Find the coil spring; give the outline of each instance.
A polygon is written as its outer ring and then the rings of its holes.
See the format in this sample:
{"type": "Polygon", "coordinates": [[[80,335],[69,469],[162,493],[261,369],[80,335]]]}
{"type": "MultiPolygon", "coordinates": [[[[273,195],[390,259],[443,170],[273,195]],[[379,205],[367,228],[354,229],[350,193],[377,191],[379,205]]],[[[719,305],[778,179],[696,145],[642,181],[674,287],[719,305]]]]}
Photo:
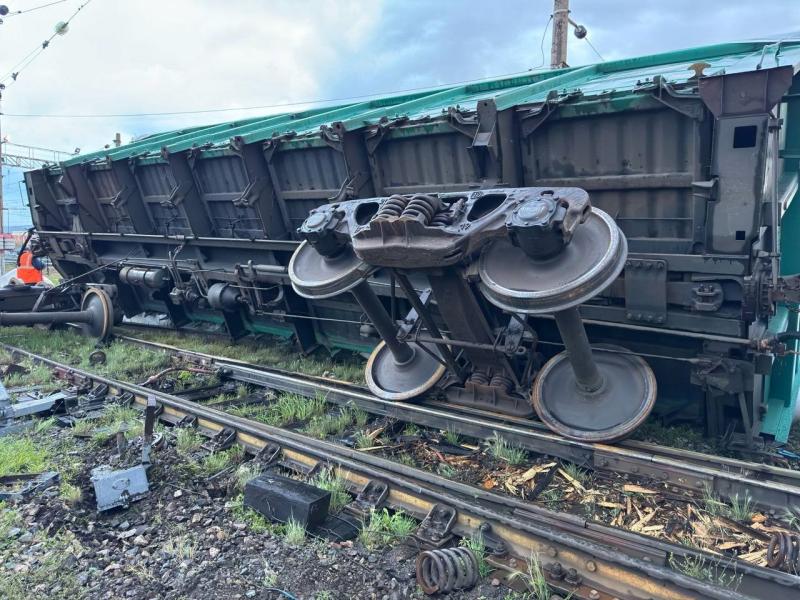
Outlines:
{"type": "Polygon", "coordinates": [[[430,224],[439,209],[441,205],[439,198],[434,196],[419,194],[412,197],[411,201],[407,205],[403,211],[402,216],[419,220],[425,225],[430,224]]]}
{"type": "Polygon", "coordinates": [[[513,381],[507,376],[503,374],[496,374],[491,378],[490,385],[492,387],[496,387],[501,389],[507,393],[512,389],[513,385],[513,381]]]}
{"type": "Polygon", "coordinates": [[[426,594],[447,593],[456,590],[467,589],[475,585],[479,577],[479,570],[477,558],[470,548],[460,547],[424,551],[418,557],[416,563],[417,582],[426,594]]]}
{"type": "Polygon", "coordinates": [[[446,226],[451,224],[454,216],[451,210],[447,209],[446,210],[442,210],[436,213],[430,223],[431,226],[442,227],[446,226]]]}
{"type": "Polygon", "coordinates": [[[399,217],[403,212],[409,202],[408,198],[401,195],[392,195],[380,208],[371,220],[385,219],[393,217],[399,217]]]}
{"type": "Polygon", "coordinates": [[[484,385],[488,385],[489,381],[489,375],[484,371],[476,370],[469,376],[468,381],[475,384],[484,385]]]}
{"type": "Polygon", "coordinates": [[[768,547],[767,554],[767,563],[772,568],[786,567],[790,571],[796,573],[800,572],[800,535],[786,532],[774,532],[771,537],[768,547]]]}

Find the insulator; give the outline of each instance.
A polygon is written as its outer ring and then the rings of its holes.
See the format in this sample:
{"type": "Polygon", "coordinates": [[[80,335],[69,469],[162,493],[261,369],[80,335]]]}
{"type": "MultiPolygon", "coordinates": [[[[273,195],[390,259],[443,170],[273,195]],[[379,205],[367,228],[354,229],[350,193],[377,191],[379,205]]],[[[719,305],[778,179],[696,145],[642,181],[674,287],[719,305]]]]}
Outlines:
{"type": "Polygon", "coordinates": [[[767,551],[767,564],[772,568],[779,568],[784,567],[793,573],[800,572],[800,535],[787,532],[774,532],[771,536],[767,551]]]}
{"type": "Polygon", "coordinates": [[[485,371],[475,370],[470,376],[468,380],[471,383],[483,385],[488,385],[489,381],[488,373],[484,372],[485,371]]]}
{"type": "Polygon", "coordinates": [[[372,219],[373,221],[375,220],[399,217],[403,212],[409,202],[409,199],[401,195],[393,195],[385,202],[382,205],[378,211],[372,219]]]}
{"type": "Polygon", "coordinates": [[[419,194],[412,197],[411,201],[407,205],[402,213],[402,217],[412,218],[420,221],[425,225],[429,225],[440,208],[441,203],[438,197],[429,195],[419,194]]]}
{"type": "Polygon", "coordinates": [[[417,582],[426,594],[447,593],[456,590],[468,589],[475,585],[479,578],[479,568],[477,558],[471,549],[464,547],[423,551],[418,557],[416,563],[416,570],[417,582]]]}
{"type": "Polygon", "coordinates": [[[499,388],[506,393],[510,392],[513,387],[513,381],[507,376],[503,374],[495,374],[491,379],[489,386],[499,388]]]}

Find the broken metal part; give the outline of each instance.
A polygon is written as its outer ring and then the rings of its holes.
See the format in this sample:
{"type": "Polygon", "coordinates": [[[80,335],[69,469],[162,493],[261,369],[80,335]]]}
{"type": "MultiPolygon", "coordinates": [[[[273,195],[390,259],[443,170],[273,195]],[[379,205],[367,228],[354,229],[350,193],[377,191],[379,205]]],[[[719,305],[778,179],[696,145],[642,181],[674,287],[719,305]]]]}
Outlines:
{"type": "MultiPolygon", "coordinates": [[[[63,410],[69,400],[75,397],[75,393],[70,391],[58,392],[44,396],[28,395],[28,399],[23,400],[12,403],[11,399],[4,386],[0,382],[0,437],[18,432],[30,425],[31,421],[21,419],[24,417],[63,410]]],[[[25,397],[21,396],[18,400],[25,397]]]]}
{"type": "Polygon", "coordinates": [[[108,466],[104,465],[93,469],[91,473],[91,480],[93,484],[97,503],[97,510],[104,511],[118,507],[126,507],[131,503],[144,497],[149,491],[146,466],[140,464],[133,467],[121,470],[113,470],[108,466]]]}
{"type": "Polygon", "coordinates": [[[0,476],[0,501],[20,501],[25,499],[37,492],[45,489],[59,482],[59,473],[54,471],[40,473],[22,474],[4,475],[0,476]]]}
{"type": "Polygon", "coordinates": [[[88,360],[91,365],[102,365],[106,363],[107,358],[105,352],[101,350],[95,350],[89,354],[88,360]]]}
{"type": "Polygon", "coordinates": [[[244,506],[248,507],[271,520],[283,523],[293,520],[305,526],[321,525],[328,515],[331,493],[327,491],[297,480],[273,474],[264,474],[245,483],[244,506]]]}
{"type": "Polygon", "coordinates": [[[468,589],[476,584],[480,576],[479,566],[477,558],[471,549],[463,547],[422,551],[418,556],[416,562],[416,578],[418,584],[426,594],[448,593],[452,591],[468,589]]]}
{"type": "Polygon", "coordinates": [[[437,503],[432,506],[430,510],[413,535],[413,537],[423,544],[435,548],[440,548],[445,546],[452,541],[454,537],[452,530],[457,517],[457,512],[455,508],[441,503],[437,503]]]}

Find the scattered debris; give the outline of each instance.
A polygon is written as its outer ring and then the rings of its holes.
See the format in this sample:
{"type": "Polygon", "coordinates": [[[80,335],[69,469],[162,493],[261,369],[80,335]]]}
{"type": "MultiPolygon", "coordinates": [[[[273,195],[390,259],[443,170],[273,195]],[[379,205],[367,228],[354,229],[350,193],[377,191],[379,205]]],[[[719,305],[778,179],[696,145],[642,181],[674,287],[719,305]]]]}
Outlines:
{"type": "Polygon", "coordinates": [[[49,471],[40,473],[26,473],[0,476],[0,501],[21,501],[40,491],[59,483],[59,473],[55,471],[49,471]]]}
{"type": "Polygon", "coordinates": [[[121,470],[113,470],[107,465],[100,466],[92,470],[91,477],[96,497],[98,511],[103,511],[122,506],[127,506],[131,503],[144,497],[149,491],[149,484],[147,476],[147,471],[151,464],[150,452],[153,441],[153,432],[156,415],[156,402],[154,397],[150,397],[145,412],[145,423],[140,464],[121,470]]]}

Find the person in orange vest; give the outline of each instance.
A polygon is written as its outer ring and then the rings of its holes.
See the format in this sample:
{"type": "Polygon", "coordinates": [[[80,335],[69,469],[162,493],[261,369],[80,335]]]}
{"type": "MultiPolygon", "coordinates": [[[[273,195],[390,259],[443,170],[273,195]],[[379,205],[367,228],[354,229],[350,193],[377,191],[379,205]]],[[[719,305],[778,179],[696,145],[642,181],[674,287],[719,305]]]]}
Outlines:
{"type": "Polygon", "coordinates": [[[32,252],[26,250],[21,253],[18,258],[18,266],[16,272],[16,278],[26,284],[33,285],[43,282],[42,268],[43,266],[40,259],[33,256],[32,252]]]}

